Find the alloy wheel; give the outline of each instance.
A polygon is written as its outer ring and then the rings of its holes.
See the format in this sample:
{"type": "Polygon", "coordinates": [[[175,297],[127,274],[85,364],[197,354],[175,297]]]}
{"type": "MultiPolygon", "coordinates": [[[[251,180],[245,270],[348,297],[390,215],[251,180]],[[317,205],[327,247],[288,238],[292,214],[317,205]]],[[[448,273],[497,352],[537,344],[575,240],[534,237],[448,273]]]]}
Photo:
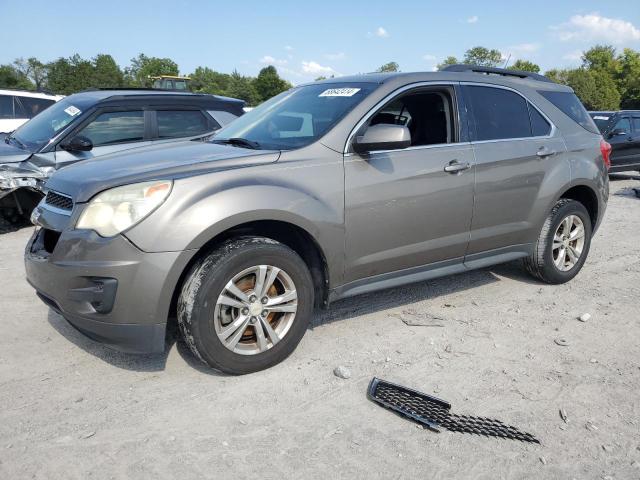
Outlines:
{"type": "Polygon", "coordinates": [[[226,285],[217,300],[214,312],[214,326],[216,334],[225,347],[237,354],[252,355],[264,352],[276,345],[289,331],[295,319],[298,298],[294,282],[284,270],[270,265],[259,265],[245,269],[234,276],[226,285]]]}
{"type": "Polygon", "coordinates": [[[567,271],[572,269],[578,262],[584,249],[585,243],[585,229],[583,221],[576,215],[567,215],[558,226],[554,235],[552,249],[552,255],[555,266],[561,271],[567,271]]]}

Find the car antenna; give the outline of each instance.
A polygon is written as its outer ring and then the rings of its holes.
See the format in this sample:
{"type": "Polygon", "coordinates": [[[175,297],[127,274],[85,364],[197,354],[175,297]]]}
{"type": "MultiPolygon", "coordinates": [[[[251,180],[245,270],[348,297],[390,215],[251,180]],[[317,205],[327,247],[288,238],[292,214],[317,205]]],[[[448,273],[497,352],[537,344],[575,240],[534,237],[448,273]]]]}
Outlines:
{"type": "Polygon", "coordinates": [[[510,53],[503,67],[505,69],[506,69],[511,57],[511,55],[510,53]]]}

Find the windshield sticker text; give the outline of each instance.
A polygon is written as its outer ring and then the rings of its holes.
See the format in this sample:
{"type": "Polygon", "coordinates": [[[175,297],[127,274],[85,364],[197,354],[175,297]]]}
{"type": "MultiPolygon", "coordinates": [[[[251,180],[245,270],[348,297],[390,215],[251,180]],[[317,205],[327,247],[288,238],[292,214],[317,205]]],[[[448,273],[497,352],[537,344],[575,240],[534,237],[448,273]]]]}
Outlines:
{"type": "Polygon", "coordinates": [[[70,116],[75,116],[82,112],[81,111],[81,110],[76,107],[72,105],[63,110],[70,116]]]}
{"type": "Polygon", "coordinates": [[[609,117],[605,116],[594,116],[593,118],[596,120],[609,120],[609,117]]]}
{"type": "Polygon", "coordinates": [[[321,93],[318,97],[350,97],[357,93],[361,88],[334,88],[332,89],[328,89],[321,93]]]}

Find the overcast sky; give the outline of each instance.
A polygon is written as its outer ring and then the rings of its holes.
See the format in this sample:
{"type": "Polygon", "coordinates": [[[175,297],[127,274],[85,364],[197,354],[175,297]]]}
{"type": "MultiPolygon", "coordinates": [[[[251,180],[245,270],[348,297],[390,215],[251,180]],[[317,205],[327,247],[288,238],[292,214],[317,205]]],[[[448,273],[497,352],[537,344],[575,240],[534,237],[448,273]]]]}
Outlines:
{"type": "Polygon", "coordinates": [[[264,65],[273,64],[283,76],[295,84],[322,76],[368,72],[389,61],[399,62],[402,71],[434,70],[436,64],[448,55],[462,57],[466,49],[478,45],[499,49],[505,55],[535,61],[544,69],[579,65],[581,51],[597,43],[640,49],[640,2],[633,0],[619,2],[595,1],[557,1],[517,2],[459,0],[455,2],[401,1],[240,1],[139,0],[71,1],[0,0],[0,45],[0,63],[8,63],[19,57],[35,56],[45,62],[76,53],[88,58],[100,53],[110,53],[123,68],[137,53],[171,58],[178,63],[182,74],[188,74],[201,64],[226,73],[236,69],[242,74],[255,75],[264,65]]]}

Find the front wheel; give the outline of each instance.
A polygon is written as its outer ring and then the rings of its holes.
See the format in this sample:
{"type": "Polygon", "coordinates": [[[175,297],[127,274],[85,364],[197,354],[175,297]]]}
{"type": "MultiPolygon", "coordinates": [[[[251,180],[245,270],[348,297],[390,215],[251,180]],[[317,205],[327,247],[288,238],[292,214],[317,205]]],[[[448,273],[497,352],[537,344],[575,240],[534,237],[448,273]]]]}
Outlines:
{"type": "Polygon", "coordinates": [[[265,369],[282,361],[293,351],[306,331],[312,316],[314,300],[313,282],[307,266],[297,253],[282,244],[268,238],[252,237],[229,241],[194,265],[187,277],[178,300],[178,322],[184,338],[194,354],[209,366],[229,374],[243,374],[265,369]]]}
{"type": "Polygon", "coordinates": [[[556,203],[546,220],[541,230],[532,255],[525,260],[525,266],[531,275],[543,281],[552,284],[558,284],[567,282],[576,276],[581,269],[589,252],[592,233],[592,227],[590,217],[584,205],[574,200],[568,199],[561,199],[556,203]]]}

